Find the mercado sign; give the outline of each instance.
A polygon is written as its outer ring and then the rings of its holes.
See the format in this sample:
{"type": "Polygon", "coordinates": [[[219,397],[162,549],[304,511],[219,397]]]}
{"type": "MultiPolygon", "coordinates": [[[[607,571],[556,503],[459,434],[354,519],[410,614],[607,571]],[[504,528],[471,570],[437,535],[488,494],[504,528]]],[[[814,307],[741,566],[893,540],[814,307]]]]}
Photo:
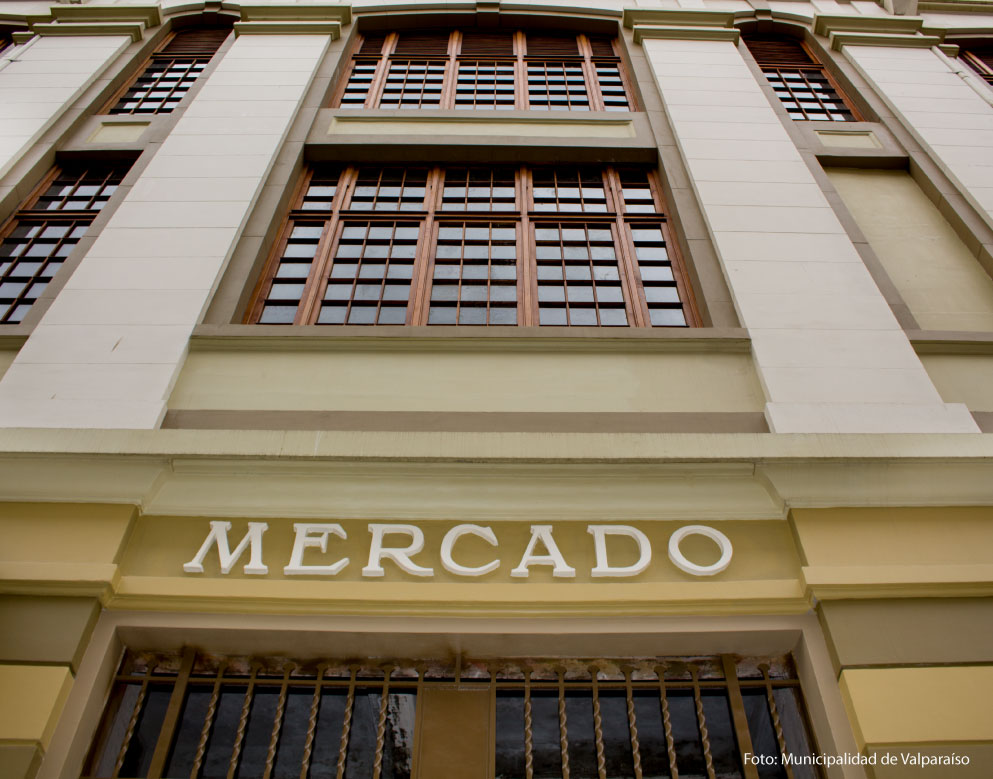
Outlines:
{"type": "MultiPolygon", "coordinates": [[[[595,578],[620,578],[636,576],[646,571],[653,563],[653,550],[649,537],[635,526],[615,524],[588,524],[585,531],[592,537],[593,564],[588,574],[595,578]],[[637,553],[637,560],[623,565],[615,564],[619,544],[637,553]]],[[[424,550],[425,536],[421,528],[414,524],[368,523],[369,537],[368,557],[361,571],[361,577],[375,578],[385,576],[387,562],[413,577],[434,577],[435,569],[413,559],[424,550]]],[[[292,550],[282,572],[286,576],[335,577],[353,563],[349,557],[334,553],[334,538],[344,542],[348,537],[342,526],[336,523],[299,522],[293,524],[294,534],[292,550]],[[304,562],[305,553],[311,560],[304,562]]],[[[267,522],[249,522],[247,532],[233,547],[229,536],[231,522],[214,519],[206,537],[193,558],[182,566],[186,573],[204,573],[204,561],[216,549],[220,573],[228,575],[248,552],[242,567],[243,574],[261,576],[269,574],[269,567],[264,562],[263,538],[269,527],[267,522]]],[[[480,577],[494,572],[501,566],[500,543],[491,527],[474,524],[458,524],[445,531],[439,547],[441,566],[450,574],[461,577],[480,577]],[[478,538],[493,550],[487,559],[472,566],[460,551],[470,537],[478,538]]],[[[679,570],[694,576],[712,576],[726,569],[731,562],[733,551],[729,538],[714,528],[703,525],[685,525],[673,532],[668,539],[668,559],[679,570]],[[693,536],[701,536],[715,543],[721,557],[715,562],[703,565],[690,561],[681,548],[683,541],[693,536]]],[[[532,568],[550,568],[553,577],[575,578],[577,569],[570,565],[555,539],[551,524],[530,525],[530,534],[516,565],[509,573],[512,578],[529,578],[532,568]]]]}

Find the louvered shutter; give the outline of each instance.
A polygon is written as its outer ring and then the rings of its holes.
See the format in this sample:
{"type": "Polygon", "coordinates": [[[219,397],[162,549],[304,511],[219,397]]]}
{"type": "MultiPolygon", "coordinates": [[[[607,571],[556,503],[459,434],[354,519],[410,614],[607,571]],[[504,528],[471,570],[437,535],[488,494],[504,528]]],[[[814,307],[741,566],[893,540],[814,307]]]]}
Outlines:
{"type": "Polygon", "coordinates": [[[760,65],[765,65],[785,67],[811,65],[816,64],[803,47],[799,41],[787,38],[761,38],[745,37],[744,40],[751,54],[760,65]]]}
{"type": "Polygon", "coordinates": [[[461,56],[466,57],[482,57],[480,58],[510,56],[514,55],[513,44],[513,34],[509,32],[468,30],[463,32],[461,48],[461,56]]]}
{"type": "Polygon", "coordinates": [[[209,56],[216,52],[231,31],[230,28],[198,28],[180,31],[158,54],[169,57],[204,55],[209,56]]]}
{"type": "Polygon", "coordinates": [[[526,38],[527,52],[528,57],[540,57],[553,58],[576,57],[580,54],[576,35],[559,35],[543,33],[529,33],[526,38]]]}
{"type": "Polygon", "coordinates": [[[443,57],[447,55],[450,36],[450,30],[419,30],[407,32],[402,30],[399,34],[399,39],[394,54],[398,56],[411,57],[443,57]]]}
{"type": "Polygon", "coordinates": [[[588,39],[590,40],[592,56],[595,58],[612,58],[616,57],[610,37],[594,37],[592,36],[588,39]]]}

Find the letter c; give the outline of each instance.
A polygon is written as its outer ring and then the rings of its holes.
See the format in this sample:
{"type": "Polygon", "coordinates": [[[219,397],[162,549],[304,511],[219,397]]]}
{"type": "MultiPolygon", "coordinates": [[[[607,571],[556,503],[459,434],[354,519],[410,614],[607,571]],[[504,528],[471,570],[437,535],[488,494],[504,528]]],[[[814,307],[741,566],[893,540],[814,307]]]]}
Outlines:
{"type": "Polygon", "coordinates": [[[455,562],[452,556],[453,547],[456,541],[464,535],[474,535],[483,539],[493,546],[498,546],[498,540],[490,527],[483,527],[473,524],[460,524],[450,529],[445,535],[442,542],[440,555],[443,568],[447,571],[456,575],[473,577],[487,574],[497,569],[500,564],[500,560],[496,559],[487,564],[476,567],[469,567],[461,565],[455,562]]]}

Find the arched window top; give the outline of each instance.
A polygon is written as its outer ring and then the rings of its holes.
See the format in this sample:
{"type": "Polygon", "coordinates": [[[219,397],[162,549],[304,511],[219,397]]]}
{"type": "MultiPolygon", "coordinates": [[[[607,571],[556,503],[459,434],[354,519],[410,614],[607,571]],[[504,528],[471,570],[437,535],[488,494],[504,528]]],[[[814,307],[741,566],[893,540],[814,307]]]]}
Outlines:
{"type": "Polygon", "coordinates": [[[546,30],[523,30],[464,27],[457,29],[410,29],[366,34],[356,45],[349,71],[335,103],[343,108],[377,108],[392,109],[443,108],[509,110],[629,111],[633,107],[615,40],[608,36],[546,30]]]}
{"type": "Polygon", "coordinates": [[[798,121],[859,121],[856,111],[839,87],[802,41],[786,35],[766,34],[752,34],[742,33],[742,39],[764,74],[791,118],[798,121]]]}

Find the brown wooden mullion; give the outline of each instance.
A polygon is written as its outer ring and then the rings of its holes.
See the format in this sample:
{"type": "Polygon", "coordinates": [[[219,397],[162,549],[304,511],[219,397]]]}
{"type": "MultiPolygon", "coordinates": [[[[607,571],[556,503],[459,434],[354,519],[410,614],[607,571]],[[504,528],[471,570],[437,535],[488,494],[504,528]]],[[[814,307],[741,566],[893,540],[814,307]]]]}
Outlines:
{"type": "Polygon", "coordinates": [[[536,326],[539,322],[537,303],[537,275],[534,230],[529,217],[529,209],[533,204],[533,190],[529,168],[521,167],[516,174],[517,197],[521,210],[517,240],[518,244],[518,309],[519,313],[518,324],[524,326],[536,326]]]}
{"type": "Polygon", "coordinates": [[[613,227],[618,265],[626,307],[628,311],[629,321],[633,326],[642,327],[650,325],[647,301],[635,255],[635,249],[632,238],[626,227],[624,217],[621,211],[623,204],[620,179],[614,168],[608,168],[604,173],[605,187],[608,193],[608,207],[613,200],[614,208],[613,227]]]}
{"type": "Polygon", "coordinates": [[[513,43],[515,55],[515,110],[528,110],[529,104],[527,81],[527,71],[524,59],[525,53],[526,41],[524,33],[516,30],[513,37],[513,43]]]}
{"type": "Polygon", "coordinates": [[[394,48],[399,37],[397,33],[388,33],[385,38],[377,70],[370,84],[364,107],[371,109],[378,108],[385,84],[390,62],[390,53],[394,48]]]}
{"type": "Polygon", "coordinates": [[[454,109],[454,104],[458,73],[458,52],[461,46],[462,36],[460,30],[453,30],[450,36],[448,46],[448,57],[439,107],[443,109],[454,109]]]}
{"type": "Polygon", "coordinates": [[[438,228],[435,213],[439,206],[443,190],[443,170],[436,167],[429,171],[426,184],[425,203],[426,214],[420,226],[409,295],[407,324],[416,325],[426,325],[430,308],[431,274],[433,270],[434,248],[437,242],[438,228]]]}
{"type": "Polygon", "coordinates": [[[579,48],[583,56],[583,70],[586,83],[587,96],[589,101],[589,107],[591,111],[604,111],[604,103],[600,91],[595,67],[592,62],[592,51],[590,42],[586,35],[578,35],[579,48]]]}
{"type": "Polygon", "coordinates": [[[733,656],[725,654],[721,656],[722,665],[725,677],[737,745],[745,779],[759,779],[757,767],[752,763],[746,761],[744,757],[746,753],[754,755],[754,750],[749,729],[747,716],[737,677],[737,669],[733,656]]]}

